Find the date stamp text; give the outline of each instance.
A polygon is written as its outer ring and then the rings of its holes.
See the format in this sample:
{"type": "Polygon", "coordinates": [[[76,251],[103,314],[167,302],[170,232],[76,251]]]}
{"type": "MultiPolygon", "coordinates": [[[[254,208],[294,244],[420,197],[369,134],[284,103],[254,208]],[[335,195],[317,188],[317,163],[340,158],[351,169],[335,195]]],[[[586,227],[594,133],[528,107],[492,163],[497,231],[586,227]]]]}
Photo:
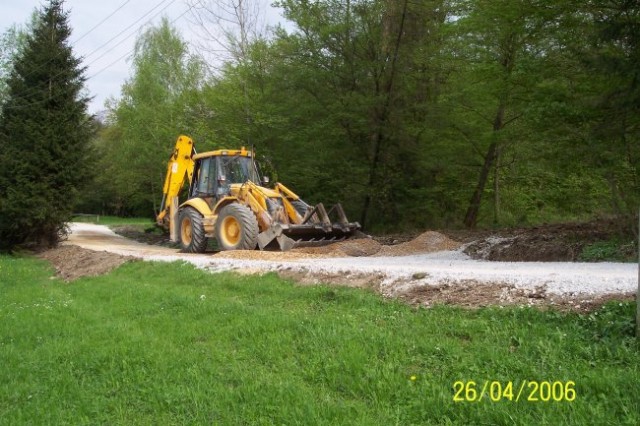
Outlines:
{"type": "Polygon", "coordinates": [[[494,402],[507,401],[518,402],[522,401],[533,402],[571,402],[575,400],[577,396],[574,381],[540,381],[524,380],[520,382],[506,381],[507,382],[486,380],[485,381],[476,383],[475,381],[470,380],[468,381],[457,381],[453,383],[453,402],[479,402],[484,400],[494,402]]]}

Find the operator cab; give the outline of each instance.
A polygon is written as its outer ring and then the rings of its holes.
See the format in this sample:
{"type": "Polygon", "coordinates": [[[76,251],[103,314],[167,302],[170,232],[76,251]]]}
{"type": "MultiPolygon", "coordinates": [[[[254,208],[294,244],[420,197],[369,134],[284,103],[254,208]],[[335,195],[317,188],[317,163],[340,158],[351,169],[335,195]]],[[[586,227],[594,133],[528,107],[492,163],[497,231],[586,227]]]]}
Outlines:
{"type": "Polygon", "coordinates": [[[249,181],[256,183],[260,182],[259,173],[250,153],[243,151],[237,152],[230,154],[224,151],[219,154],[206,156],[210,153],[201,154],[195,157],[194,179],[189,189],[189,198],[201,197],[205,199],[211,204],[221,198],[230,194],[230,185],[235,184],[243,184],[249,181]]]}

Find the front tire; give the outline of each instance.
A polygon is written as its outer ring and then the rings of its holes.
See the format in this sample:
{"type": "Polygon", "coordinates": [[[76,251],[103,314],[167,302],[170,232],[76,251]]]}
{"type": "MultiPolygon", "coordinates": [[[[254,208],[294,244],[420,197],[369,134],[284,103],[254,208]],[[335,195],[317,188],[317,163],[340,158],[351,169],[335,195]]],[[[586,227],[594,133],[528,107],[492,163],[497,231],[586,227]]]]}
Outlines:
{"type": "Polygon", "coordinates": [[[190,253],[202,253],[206,250],[208,241],[205,234],[202,215],[193,208],[191,207],[185,207],[179,211],[179,230],[181,247],[183,252],[190,253]]]}
{"type": "Polygon", "coordinates": [[[218,216],[216,223],[216,236],[220,250],[254,250],[257,245],[258,234],[259,230],[256,218],[252,211],[247,207],[241,204],[233,203],[222,208],[218,216]]]}

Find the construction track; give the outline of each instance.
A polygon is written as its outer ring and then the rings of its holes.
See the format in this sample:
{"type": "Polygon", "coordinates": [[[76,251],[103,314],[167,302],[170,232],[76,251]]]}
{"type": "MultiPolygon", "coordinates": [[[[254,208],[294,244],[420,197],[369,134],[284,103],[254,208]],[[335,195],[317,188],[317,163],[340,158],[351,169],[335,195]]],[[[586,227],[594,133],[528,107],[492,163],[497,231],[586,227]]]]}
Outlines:
{"type": "MultiPolygon", "coordinates": [[[[496,262],[472,260],[460,250],[460,244],[434,232],[428,232],[407,243],[394,246],[381,246],[373,240],[354,240],[314,249],[300,249],[287,252],[268,252],[252,251],[197,254],[183,254],[174,249],[139,243],[117,235],[106,226],[74,223],[70,225],[71,233],[65,244],[92,250],[147,260],[164,261],[182,260],[213,272],[232,270],[242,273],[256,273],[275,272],[304,284],[325,283],[370,288],[388,297],[396,297],[418,305],[429,306],[435,303],[455,304],[464,306],[505,305],[556,305],[562,308],[586,309],[609,299],[631,299],[637,287],[637,264],[628,263],[518,262],[496,262]]],[[[95,262],[100,262],[100,252],[93,256],[95,262]]]]}

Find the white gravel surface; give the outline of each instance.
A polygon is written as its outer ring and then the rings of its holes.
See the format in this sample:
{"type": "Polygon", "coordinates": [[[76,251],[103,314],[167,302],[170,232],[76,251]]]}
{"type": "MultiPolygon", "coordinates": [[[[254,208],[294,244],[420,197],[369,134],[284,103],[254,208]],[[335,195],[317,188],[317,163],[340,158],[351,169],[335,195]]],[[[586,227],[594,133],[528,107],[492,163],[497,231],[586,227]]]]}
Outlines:
{"type": "Polygon", "coordinates": [[[133,256],[146,260],[165,261],[183,260],[210,271],[237,270],[248,272],[262,272],[284,270],[302,271],[321,274],[367,274],[378,275],[383,278],[383,286],[405,289],[409,286],[466,283],[470,282],[511,284],[520,288],[539,289],[543,288],[549,293],[568,296],[573,295],[580,296],[627,293],[637,291],[638,265],[634,263],[580,263],[558,262],[494,262],[473,260],[460,251],[446,251],[427,254],[397,257],[306,258],[278,261],[229,259],[216,257],[206,254],[183,254],[174,249],[138,243],[117,235],[106,226],[80,223],[71,223],[71,233],[66,243],[89,249],[133,256]]]}

